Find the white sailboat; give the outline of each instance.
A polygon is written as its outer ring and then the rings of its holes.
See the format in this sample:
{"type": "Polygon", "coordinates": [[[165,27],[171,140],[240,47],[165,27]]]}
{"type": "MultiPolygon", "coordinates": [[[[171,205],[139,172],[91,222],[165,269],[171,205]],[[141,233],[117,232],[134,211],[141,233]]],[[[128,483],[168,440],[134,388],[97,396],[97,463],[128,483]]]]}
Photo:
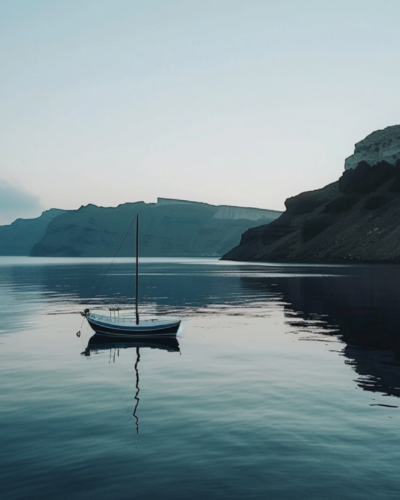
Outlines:
{"type": "Polygon", "coordinates": [[[139,261],[138,257],[139,243],[139,216],[137,213],[136,224],[136,290],[135,309],[136,311],[135,318],[131,318],[118,315],[112,315],[108,316],[91,312],[90,309],[86,309],[81,313],[86,319],[91,327],[97,334],[111,336],[121,338],[173,335],[177,333],[181,322],[179,319],[168,319],[154,318],[139,321],[138,300],[139,281],[138,276],[139,261]]]}

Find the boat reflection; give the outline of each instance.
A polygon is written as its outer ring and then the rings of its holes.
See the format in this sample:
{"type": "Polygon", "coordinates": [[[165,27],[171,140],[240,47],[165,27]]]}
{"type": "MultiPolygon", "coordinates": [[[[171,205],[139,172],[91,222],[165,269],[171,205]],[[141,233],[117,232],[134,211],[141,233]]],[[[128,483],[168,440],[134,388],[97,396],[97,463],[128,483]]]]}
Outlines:
{"type": "Polygon", "coordinates": [[[175,336],[153,337],[149,337],[137,339],[126,339],[122,342],[117,342],[115,337],[110,337],[103,335],[96,334],[91,337],[85,350],[82,354],[89,356],[93,353],[109,350],[111,359],[115,362],[115,357],[119,352],[120,349],[136,348],[136,359],[134,367],[136,375],[136,393],[134,397],[136,403],[132,415],[135,420],[136,432],[139,433],[139,420],[137,413],[140,399],[139,394],[140,390],[139,385],[139,370],[138,368],[140,360],[140,348],[146,348],[164,350],[168,352],[180,352],[179,342],[175,336]]]}
{"type": "Polygon", "coordinates": [[[165,350],[169,352],[180,352],[179,343],[176,336],[156,337],[151,337],[151,336],[140,338],[124,339],[118,342],[115,337],[96,334],[90,338],[87,346],[84,352],[85,356],[90,356],[92,352],[97,352],[102,350],[136,348],[147,348],[165,350]]]}

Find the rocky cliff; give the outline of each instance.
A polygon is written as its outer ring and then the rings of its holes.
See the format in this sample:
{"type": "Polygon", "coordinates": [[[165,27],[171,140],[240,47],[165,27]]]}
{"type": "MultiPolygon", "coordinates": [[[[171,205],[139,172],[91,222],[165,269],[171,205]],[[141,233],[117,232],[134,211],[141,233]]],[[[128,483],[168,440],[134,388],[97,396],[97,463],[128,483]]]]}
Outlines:
{"type": "Polygon", "coordinates": [[[372,166],[362,161],[357,167],[345,171],[339,180],[319,190],[304,193],[286,200],[286,210],[282,216],[267,226],[263,225],[248,230],[242,236],[241,243],[222,257],[227,260],[306,262],[385,262],[400,263],[400,160],[394,165],[384,161],[372,166]]]}
{"type": "Polygon", "coordinates": [[[385,161],[393,165],[400,159],[400,125],[393,125],[382,130],[378,130],[370,134],[363,140],[356,144],[354,154],[345,160],[345,170],[356,168],[361,161],[364,161],[371,165],[375,165],[381,161],[385,161]]]}
{"type": "Polygon", "coordinates": [[[69,211],[52,220],[42,238],[32,247],[31,256],[134,256],[134,224],[137,212],[140,217],[140,256],[179,256],[183,257],[200,256],[220,256],[239,243],[241,234],[250,227],[268,223],[280,216],[282,212],[238,207],[216,206],[202,203],[162,199],[156,204],[148,204],[141,202],[124,204],[114,208],[105,208],[92,205],[85,206],[75,211],[69,211]]]}
{"type": "Polygon", "coordinates": [[[4,226],[0,226],[0,255],[5,256],[25,256],[29,255],[34,244],[39,241],[45,233],[49,223],[53,219],[64,212],[64,210],[55,209],[51,209],[42,213],[40,217],[33,219],[18,219],[11,224],[4,226]]]}

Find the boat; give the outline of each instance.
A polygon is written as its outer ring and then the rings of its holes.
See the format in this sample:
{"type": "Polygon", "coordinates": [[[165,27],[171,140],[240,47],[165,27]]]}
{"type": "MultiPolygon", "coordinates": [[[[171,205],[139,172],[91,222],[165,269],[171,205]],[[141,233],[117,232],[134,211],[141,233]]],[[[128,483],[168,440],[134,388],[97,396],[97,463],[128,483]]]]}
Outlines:
{"type": "Polygon", "coordinates": [[[160,319],[154,318],[142,320],[137,324],[135,319],[118,315],[109,317],[105,315],[93,313],[86,309],[83,314],[91,327],[97,334],[117,337],[144,336],[167,335],[176,334],[180,325],[180,320],[160,319]]]}
{"type": "Polygon", "coordinates": [[[85,317],[89,324],[96,334],[121,338],[157,336],[168,336],[176,334],[180,326],[181,321],[179,319],[163,318],[153,318],[141,320],[139,318],[138,302],[139,280],[139,216],[137,213],[136,220],[136,286],[135,309],[136,313],[134,318],[120,315],[120,308],[109,308],[110,315],[98,314],[87,309],[80,313],[85,317]]]}

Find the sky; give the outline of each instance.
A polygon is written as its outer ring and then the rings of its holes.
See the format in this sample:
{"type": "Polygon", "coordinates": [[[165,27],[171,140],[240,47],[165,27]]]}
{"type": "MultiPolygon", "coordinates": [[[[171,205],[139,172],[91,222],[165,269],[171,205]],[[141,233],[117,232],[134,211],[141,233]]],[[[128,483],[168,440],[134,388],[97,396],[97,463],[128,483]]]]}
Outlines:
{"type": "Polygon", "coordinates": [[[9,224],[18,217],[31,218],[50,208],[76,209],[90,203],[106,207],[134,201],[156,202],[157,197],[176,198],[210,203],[284,210],[284,200],[301,192],[316,189],[338,179],[343,171],[345,158],[354,152],[354,144],[375,130],[400,123],[400,36],[398,26],[400,4],[398,0],[169,0],[0,0],[0,224],[9,224]]]}

